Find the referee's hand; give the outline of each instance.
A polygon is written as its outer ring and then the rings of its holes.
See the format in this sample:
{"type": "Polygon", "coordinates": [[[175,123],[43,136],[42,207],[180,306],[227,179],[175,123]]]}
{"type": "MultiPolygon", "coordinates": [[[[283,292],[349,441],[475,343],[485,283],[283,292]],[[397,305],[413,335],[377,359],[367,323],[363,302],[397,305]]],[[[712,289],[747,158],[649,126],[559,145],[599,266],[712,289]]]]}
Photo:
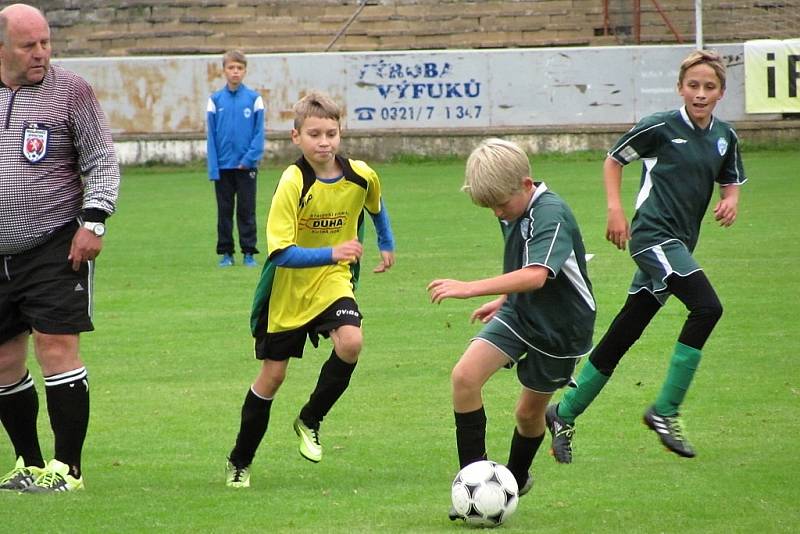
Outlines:
{"type": "Polygon", "coordinates": [[[102,248],[102,239],[86,228],[80,227],[76,232],[73,238],[68,259],[72,264],[72,270],[78,271],[82,263],[95,259],[99,254],[102,248]]]}

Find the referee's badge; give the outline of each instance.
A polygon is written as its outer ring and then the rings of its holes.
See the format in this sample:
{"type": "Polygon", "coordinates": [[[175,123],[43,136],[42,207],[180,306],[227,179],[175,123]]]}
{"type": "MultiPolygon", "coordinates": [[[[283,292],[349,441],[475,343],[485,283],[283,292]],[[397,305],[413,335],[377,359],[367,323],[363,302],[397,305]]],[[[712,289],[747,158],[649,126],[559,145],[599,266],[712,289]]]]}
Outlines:
{"type": "Polygon", "coordinates": [[[720,155],[720,156],[724,156],[727,152],[728,144],[727,140],[724,138],[720,137],[717,141],[717,148],[720,155]]]}
{"type": "Polygon", "coordinates": [[[46,127],[33,123],[26,123],[22,143],[22,153],[29,162],[36,163],[40,161],[45,157],[47,150],[49,131],[46,127]]]}

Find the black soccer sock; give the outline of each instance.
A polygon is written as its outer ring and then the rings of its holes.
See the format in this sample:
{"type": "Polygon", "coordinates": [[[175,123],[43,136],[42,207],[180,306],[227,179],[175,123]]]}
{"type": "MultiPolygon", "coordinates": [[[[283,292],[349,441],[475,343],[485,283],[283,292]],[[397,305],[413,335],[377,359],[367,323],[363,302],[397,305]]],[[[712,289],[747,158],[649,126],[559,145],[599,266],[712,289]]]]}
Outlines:
{"type": "Polygon", "coordinates": [[[38,438],[37,425],[39,402],[34,382],[30,375],[27,371],[25,375],[19,382],[6,386],[0,384],[0,419],[8,434],[15,451],[15,456],[23,458],[26,466],[44,467],[44,462],[38,438]]]}
{"type": "Polygon", "coordinates": [[[527,480],[529,470],[532,464],[534,458],[544,438],[544,433],[536,437],[526,437],[521,435],[516,427],[515,427],[511,443],[507,466],[516,479],[519,488],[523,487],[527,480]]]}
{"type": "Polygon", "coordinates": [[[462,413],[454,412],[456,428],[456,438],[460,469],[478,460],[483,460],[487,459],[485,443],[485,439],[487,420],[484,408],[482,405],[478,410],[462,413]]]}
{"type": "Polygon", "coordinates": [[[333,350],[330,357],[322,366],[316,386],[309,399],[300,412],[300,418],[307,427],[319,430],[319,425],[330,410],[347,388],[357,363],[348,363],[342,360],[333,350]]]}
{"type": "Polygon", "coordinates": [[[274,399],[265,399],[255,394],[251,387],[248,391],[242,406],[240,428],[235,445],[228,458],[236,467],[246,467],[250,465],[261,442],[268,428],[271,408],[274,399]]]}
{"type": "Polygon", "coordinates": [[[87,372],[84,366],[74,370],[51,376],[45,378],[47,405],[55,441],[55,458],[70,467],[70,474],[78,479],[81,475],[81,454],[87,431],[89,418],[89,393],[87,372]]]}

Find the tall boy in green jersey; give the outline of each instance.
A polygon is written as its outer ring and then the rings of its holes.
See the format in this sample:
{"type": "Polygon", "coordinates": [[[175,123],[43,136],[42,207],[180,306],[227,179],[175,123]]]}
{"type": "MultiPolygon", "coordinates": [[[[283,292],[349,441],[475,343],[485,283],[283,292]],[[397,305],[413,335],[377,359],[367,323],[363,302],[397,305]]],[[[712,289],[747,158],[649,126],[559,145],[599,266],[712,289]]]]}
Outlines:
{"type": "MultiPolygon", "coordinates": [[[[584,247],[579,227],[568,205],[543,183],[533,181],[528,157],[523,150],[513,143],[497,139],[486,139],[474,150],[468,159],[464,189],[477,205],[490,208],[500,220],[505,244],[502,275],[468,282],[449,279],[434,280],[428,286],[431,302],[439,303],[448,298],[468,298],[499,294],[496,299],[481,306],[472,313],[471,320],[477,319],[486,324],[472,341],[451,372],[457,448],[460,468],[487,457],[485,438],[487,422],[481,394],[482,387],[496,371],[516,365],[518,378],[523,387],[515,411],[516,424],[512,436],[507,466],[517,481],[522,496],[532,488],[533,480],[529,470],[545,434],[545,410],[552,393],[569,383],[577,359],[590,351],[596,310],[591,284],[587,274],[584,247]]],[[[453,508],[450,519],[459,517],[453,508]]]]}
{"type": "Polygon", "coordinates": [[[712,112],[725,90],[725,69],[718,54],[706,51],[694,51],[681,63],[677,88],[685,103],[681,109],[647,116],[622,137],[608,154],[604,167],[608,207],[607,239],[623,250],[630,238],[630,252],[637,266],[626,302],[580,372],[577,389],[568,391],[557,405],[550,406],[547,413],[548,427],[553,436],[551,452],[559,463],[571,463],[575,419],[586,409],[603,388],[626,351],[633,345],[670,295],[674,294],[686,307],[689,313],[675,345],[665,382],[654,403],[644,414],[644,423],[656,433],[667,449],[683,457],[695,457],[695,452],[684,433],[679,410],[699,363],[703,347],[722,313],[722,307],[713,288],[692,254],[698,241],[700,225],[712,196],[714,183],[718,183],[721,198],[714,208],[714,218],[724,226],[730,226],[736,218],[740,185],[746,181],[740,157],[737,136],[731,127],[713,116],[712,112]],[[640,189],[636,201],[636,210],[630,229],[619,199],[623,166],[637,159],[643,160],[640,189]]]}
{"type": "Polygon", "coordinates": [[[319,439],[320,423],[348,386],[362,347],[361,314],[354,298],[362,249],[364,210],[370,215],[376,228],[381,261],[373,272],[384,272],[394,264],[394,241],[377,174],[363,162],[337,156],[340,139],[340,109],[327,95],[312,92],[296,104],[292,139],[304,154],[283,173],[275,190],[267,222],[267,244],[269,257],[263,269],[255,295],[251,321],[252,332],[255,338],[255,357],[263,362],[259,374],[247,393],[242,407],[240,429],[228,460],[226,484],[231,487],[249,487],[251,463],[268,426],[272,402],[286,375],[289,358],[301,358],[307,336],[316,348],[320,335],[333,341],[333,351],[322,367],[316,386],[294,422],[294,429],[299,438],[299,452],[306,459],[318,463],[322,458],[322,446],[319,439]]]}

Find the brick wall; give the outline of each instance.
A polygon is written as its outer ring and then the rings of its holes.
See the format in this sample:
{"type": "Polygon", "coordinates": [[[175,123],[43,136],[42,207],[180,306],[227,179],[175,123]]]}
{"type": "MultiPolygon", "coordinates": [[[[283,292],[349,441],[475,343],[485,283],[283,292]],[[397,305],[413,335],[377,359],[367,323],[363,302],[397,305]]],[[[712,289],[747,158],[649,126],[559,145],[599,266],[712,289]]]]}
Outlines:
{"type": "MultiPolygon", "coordinates": [[[[425,49],[613,45],[639,43],[677,43],[676,33],[686,42],[694,42],[694,0],[641,0],[641,17],[633,16],[631,0],[412,0],[369,0],[344,34],[330,48],[334,51],[372,51],[425,49]],[[667,15],[674,32],[659,12],[659,7],[667,15]]],[[[36,4],[46,13],[52,28],[55,56],[217,54],[235,46],[248,53],[323,52],[360,6],[360,0],[165,0],[158,2],[139,0],[44,0],[36,4]]],[[[706,0],[704,32],[708,42],[737,42],[745,38],[795,38],[800,0],[748,1],[706,0]],[[792,12],[794,18],[787,22],[786,13],[792,12]]]]}

